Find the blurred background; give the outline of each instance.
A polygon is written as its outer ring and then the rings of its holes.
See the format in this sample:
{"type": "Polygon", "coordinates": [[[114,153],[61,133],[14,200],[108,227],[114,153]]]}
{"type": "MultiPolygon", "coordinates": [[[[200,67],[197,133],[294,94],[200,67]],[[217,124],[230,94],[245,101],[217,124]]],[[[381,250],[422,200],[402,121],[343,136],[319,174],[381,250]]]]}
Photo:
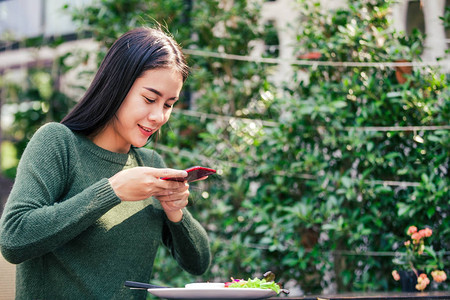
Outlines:
{"type": "MultiPolygon", "coordinates": [[[[193,165],[202,165],[217,169],[218,173],[204,182],[191,184],[192,196],[190,210],[209,232],[214,257],[211,268],[206,274],[193,278],[178,267],[163,248],[155,265],[153,283],[176,286],[195,281],[228,281],[230,277],[239,278],[256,277],[271,269],[292,295],[354,291],[400,291],[400,285],[392,279],[393,260],[403,246],[408,225],[433,229],[429,249],[431,265],[450,272],[450,200],[449,196],[450,110],[449,74],[450,0],[321,0],[247,0],[174,0],[156,1],[134,0],[1,0],[0,5],[0,91],[1,141],[0,214],[12,185],[20,156],[33,133],[46,122],[60,121],[86,90],[106,50],[119,35],[134,27],[162,24],[183,47],[192,70],[180,100],[158,139],[148,145],[164,157],[169,167],[183,169],[193,165]]],[[[449,290],[448,281],[440,286],[432,284],[430,290],[449,290]]]]}

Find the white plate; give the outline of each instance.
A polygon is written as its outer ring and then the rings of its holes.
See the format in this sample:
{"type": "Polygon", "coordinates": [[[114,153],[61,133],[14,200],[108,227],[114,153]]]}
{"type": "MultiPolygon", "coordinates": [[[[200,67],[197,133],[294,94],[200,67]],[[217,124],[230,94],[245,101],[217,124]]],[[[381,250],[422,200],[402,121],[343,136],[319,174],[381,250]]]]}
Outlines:
{"type": "Polygon", "coordinates": [[[198,283],[193,283],[187,284],[186,283],[185,288],[194,289],[210,289],[225,288],[225,283],[206,282],[202,282],[198,283]]]}
{"type": "Polygon", "coordinates": [[[272,297],[277,295],[276,292],[270,289],[248,288],[224,288],[208,289],[200,288],[202,289],[188,288],[159,288],[157,289],[148,289],[148,292],[156,296],[167,299],[238,299],[262,299],[272,297]]]}

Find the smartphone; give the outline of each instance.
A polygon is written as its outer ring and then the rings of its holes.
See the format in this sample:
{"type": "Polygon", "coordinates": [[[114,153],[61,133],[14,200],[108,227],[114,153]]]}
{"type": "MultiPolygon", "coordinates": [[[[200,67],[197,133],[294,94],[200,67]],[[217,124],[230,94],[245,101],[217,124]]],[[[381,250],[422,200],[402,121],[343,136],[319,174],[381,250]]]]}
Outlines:
{"type": "Polygon", "coordinates": [[[200,178],[216,173],[216,170],[210,168],[198,166],[194,166],[184,170],[188,173],[188,177],[168,177],[160,178],[164,180],[179,181],[184,181],[191,182],[200,178]]]}

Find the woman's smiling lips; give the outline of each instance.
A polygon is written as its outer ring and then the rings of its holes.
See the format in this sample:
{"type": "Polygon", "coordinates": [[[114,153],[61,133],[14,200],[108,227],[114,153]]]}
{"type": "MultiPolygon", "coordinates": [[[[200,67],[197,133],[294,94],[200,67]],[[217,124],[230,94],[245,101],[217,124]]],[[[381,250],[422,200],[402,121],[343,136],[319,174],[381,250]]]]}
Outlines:
{"type": "Polygon", "coordinates": [[[142,134],[148,137],[152,135],[154,131],[153,129],[143,126],[139,124],[138,125],[138,126],[142,134]]]}

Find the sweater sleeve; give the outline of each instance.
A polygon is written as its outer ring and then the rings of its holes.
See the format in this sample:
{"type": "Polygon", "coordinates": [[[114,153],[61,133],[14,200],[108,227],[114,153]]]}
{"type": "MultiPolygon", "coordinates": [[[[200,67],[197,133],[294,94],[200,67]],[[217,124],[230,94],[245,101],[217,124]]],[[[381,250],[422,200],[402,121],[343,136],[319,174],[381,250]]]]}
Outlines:
{"type": "Polygon", "coordinates": [[[185,208],[183,211],[183,217],[181,221],[177,223],[174,223],[168,220],[166,222],[167,226],[163,241],[166,246],[170,250],[172,255],[181,267],[188,272],[194,275],[201,275],[209,268],[211,261],[211,253],[208,236],[206,232],[199,222],[193,218],[191,214],[185,208]]]}
{"type": "Polygon", "coordinates": [[[120,203],[120,199],[116,196],[107,179],[101,179],[79,193],[63,201],[71,174],[71,166],[72,162],[70,158],[70,136],[63,125],[52,123],[41,127],[32,138],[23,154],[19,164],[14,185],[7,202],[0,224],[0,245],[3,256],[12,263],[17,263],[46,254],[71,240],[91,225],[102,215],[114,206],[120,203]]]}
{"type": "MultiPolygon", "coordinates": [[[[201,225],[189,212],[186,208],[183,211],[183,216],[181,221],[176,223],[172,222],[166,218],[163,230],[163,243],[170,251],[172,255],[181,267],[188,272],[194,275],[201,275],[209,268],[211,261],[211,254],[209,240],[206,231],[201,225]]],[[[155,151],[147,149],[139,149],[141,158],[144,165],[156,167],[166,167],[162,157],[155,151]]],[[[156,199],[156,208],[163,209],[157,200],[156,199]]]]}

